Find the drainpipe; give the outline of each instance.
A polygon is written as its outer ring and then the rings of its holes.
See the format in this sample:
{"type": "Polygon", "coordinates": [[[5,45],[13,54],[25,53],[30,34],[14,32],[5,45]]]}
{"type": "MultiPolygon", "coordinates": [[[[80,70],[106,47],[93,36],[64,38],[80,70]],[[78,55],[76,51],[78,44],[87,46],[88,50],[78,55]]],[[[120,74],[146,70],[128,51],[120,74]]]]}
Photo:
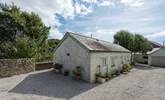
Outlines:
{"type": "Polygon", "coordinates": [[[165,46],[165,41],[163,41],[163,49],[165,46]]]}

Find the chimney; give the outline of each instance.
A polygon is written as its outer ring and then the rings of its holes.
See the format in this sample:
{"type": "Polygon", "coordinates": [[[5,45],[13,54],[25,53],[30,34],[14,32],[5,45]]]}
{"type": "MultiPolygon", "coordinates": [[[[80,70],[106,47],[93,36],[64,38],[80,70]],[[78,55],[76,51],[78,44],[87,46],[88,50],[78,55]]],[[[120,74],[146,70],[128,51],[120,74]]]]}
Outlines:
{"type": "Polygon", "coordinates": [[[91,33],[91,39],[93,37],[91,33]]]}
{"type": "Polygon", "coordinates": [[[163,41],[163,47],[165,47],[165,41],[163,41]]]}

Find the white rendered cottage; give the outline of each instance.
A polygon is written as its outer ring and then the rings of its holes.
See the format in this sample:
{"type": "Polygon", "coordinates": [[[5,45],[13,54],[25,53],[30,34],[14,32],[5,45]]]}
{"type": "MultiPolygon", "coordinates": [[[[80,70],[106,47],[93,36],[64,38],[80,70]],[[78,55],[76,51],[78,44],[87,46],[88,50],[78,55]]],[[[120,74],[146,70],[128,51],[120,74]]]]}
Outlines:
{"type": "Polygon", "coordinates": [[[82,78],[87,81],[92,82],[96,81],[95,80],[95,73],[99,71],[101,71],[103,75],[104,74],[107,72],[109,72],[115,70],[119,70],[121,69],[123,64],[127,64],[131,62],[130,61],[131,56],[130,51],[119,45],[108,42],[94,38],[88,37],[73,33],[69,32],[66,32],[66,33],[62,40],[59,44],[55,50],[54,57],[54,63],[58,63],[63,65],[63,72],[64,70],[68,70],[70,71],[70,75],[72,75],[72,70],[74,70],[76,66],[81,66],[83,70],[82,71],[82,78]]]}
{"type": "Polygon", "coordinates": [[[148,55],[148,64],[151,65],[156,66],[165,67],[165,47],[164,46],[160,48],[156,48],[158,49],[148,55]]]}

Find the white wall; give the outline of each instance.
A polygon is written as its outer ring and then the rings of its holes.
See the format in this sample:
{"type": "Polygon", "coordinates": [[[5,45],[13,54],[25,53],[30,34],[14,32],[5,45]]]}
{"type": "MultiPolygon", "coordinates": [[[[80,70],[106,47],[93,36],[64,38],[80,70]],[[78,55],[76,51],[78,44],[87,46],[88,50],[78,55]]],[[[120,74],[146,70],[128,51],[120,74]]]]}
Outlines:
{"type": "Polygon", "coordinates": [[[149,60],[148,58],[149,65],[161,66],[165,66],[165,48],[162,48],[160,49],[154,53],[150,55],[149,56],[149,60]]]}
{"type": "Polygon", "coordinates": [[[76,66],[80,66],[83,67],[83,71],[82,76],[83,74],[83,79],[89,81],[90,79],[90,57],[89,52],[85,49],[79,44],[69,36],[70,37],[67,37],[57,50],[55,52],[54,59],[55,57],[54,62],[57,63],[63,64],[63,69],[71,70],[70,71],[71,74],[72,72],[72,70],[74,70],[76,66]],[[67,56],[67,53],[70,53],[70,56],[67,56]]]}
{"type": "Polygon", "coordinates": [[[112,53],[108,53],[104,52],[106,53],[100,52],[95,52],[91,53],[91,82],[94,82],[95,80],[95,74],[98,70],[98,67],[96,66],[101,65],[102,62],[101,63],[101,58],[104,57],[108,58],[107,59],[107,66],[103,67],[101,66],[102,68],[103,73],[104,73],[108,71],[108,72],[112,71],[116,69],[120,70],[122,67],[122,66],[124,64],[128,64],[130,63],[131,55],[130,53],[116,53],[110,52],[112,53]],[[115,60],[115,66],[113,67],[111,67],[112,64],[111,57],[116,57],[115,60]],[[123,64],[122,64],[122,60],[123,58],[123,64]]]}

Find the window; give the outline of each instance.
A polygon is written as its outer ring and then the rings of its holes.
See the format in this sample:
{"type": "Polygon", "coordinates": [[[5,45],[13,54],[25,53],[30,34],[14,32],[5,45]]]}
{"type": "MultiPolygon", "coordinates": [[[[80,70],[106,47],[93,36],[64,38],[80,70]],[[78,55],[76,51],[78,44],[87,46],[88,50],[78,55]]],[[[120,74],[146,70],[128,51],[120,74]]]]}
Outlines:
{"type": "Polygon", "coordinates": [[[148,59],[148,56],[143,56],[144,59],[148,59]]]}
{"type": "Polygon", "coordinates": [[[104,66],[102,67],[107,66],[107,58],[106,57],[102,57],[101,60],[102,66],[104,66]]]}
{"type": "Polygon", "coordinates": [[[67,56],[70,56],[70,53],[67,53],[67,56]]]}
{"type": "Polygon", "coordinates": [[[128,55],[127,57],[127,61],[130,61],[130,57],[128,55]]]}
{"type": "Polygon", "coordinates": [[[115,58],[117,57],[110,57],[111,59],[111,66],[114,67],[115,67],[115,58]]]}
{"type": "Polygon", "coordinates": [[[121,56],[121,64],[124,64],[124,59],[123,58],[125,57],[121,56]]]}

